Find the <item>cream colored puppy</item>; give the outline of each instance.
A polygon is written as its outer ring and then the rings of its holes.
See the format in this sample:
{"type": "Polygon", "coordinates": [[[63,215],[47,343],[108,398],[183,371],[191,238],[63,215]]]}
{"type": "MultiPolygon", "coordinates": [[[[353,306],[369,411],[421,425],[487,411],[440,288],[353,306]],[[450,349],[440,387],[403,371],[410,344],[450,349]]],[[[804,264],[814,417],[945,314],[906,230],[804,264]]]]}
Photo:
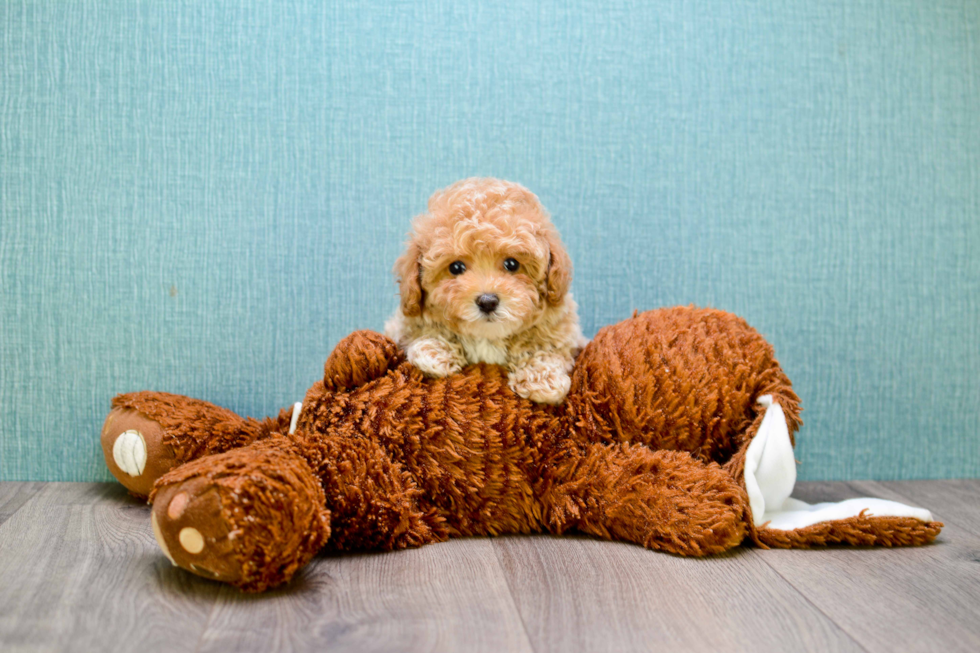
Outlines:
{"type": "Polygon", "coordinates": [[[577,307],[568,291],[572,273],[571,262],[548,215],[534,194],[522,186],[501,180],[470,178],[435,193],[429,200],[427,212],[415,219],[406,250],[393,267],[400,285],[401,305],[385,326],[385,333],[403,347],[409,361],[427,375],[439,377],[457,373],[464,365],[482,362],[506,366],[511,387],[518,395],[540,403],[559,404],[569,391],[571,367],[578,352],[586,343],[579,326],[577,307]]]}

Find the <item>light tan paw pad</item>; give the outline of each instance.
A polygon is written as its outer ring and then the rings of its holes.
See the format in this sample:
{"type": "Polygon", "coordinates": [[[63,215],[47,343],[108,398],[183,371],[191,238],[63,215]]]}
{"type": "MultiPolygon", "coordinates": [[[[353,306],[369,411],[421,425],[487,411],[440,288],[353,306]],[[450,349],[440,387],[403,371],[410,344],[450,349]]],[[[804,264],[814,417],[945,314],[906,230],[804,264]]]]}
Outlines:
{"type": "Polygon", "coordinates": [[[140,476],[145,468],[147,457],[147,446],[144,437],[138,430],[131,429],[119,434],[113,445],[112,452],[113,458],[117,466],[129,476],[140,476]]]}
{"type": "Polygon", "coordinates": [[[210,579],[232,582],[242,577],[242,567],[236,548],[237,544],[230,535],[231,527],[226,517],[221,500],[221,488],[205,477],[195,477],[173,485],[159,488],[154,500],[153,511],[154,531],[162,549],[179,567],[210,579]]]}
{"type": "Polygon", "coordinates": [[[197,554],[204,550],[204,539],[200,531],[192,527],[185,527],[179,532],[178,539],[182,547],[188,552],[192,554],[197,554]]]}

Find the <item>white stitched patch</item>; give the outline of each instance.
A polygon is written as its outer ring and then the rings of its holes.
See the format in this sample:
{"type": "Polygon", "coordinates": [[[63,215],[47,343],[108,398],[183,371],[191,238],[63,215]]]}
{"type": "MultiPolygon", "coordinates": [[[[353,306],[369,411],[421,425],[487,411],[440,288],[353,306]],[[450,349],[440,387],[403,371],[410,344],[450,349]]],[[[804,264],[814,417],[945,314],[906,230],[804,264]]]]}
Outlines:
{"type": "Polygon", "coordinates": [[[113,445],[113,459],[118,467],[129,476],[140,476],[144,471],[147,458],[147,449],[145,441],[141,433],[136,430],[127,430],[119,435],[113,445]]]}

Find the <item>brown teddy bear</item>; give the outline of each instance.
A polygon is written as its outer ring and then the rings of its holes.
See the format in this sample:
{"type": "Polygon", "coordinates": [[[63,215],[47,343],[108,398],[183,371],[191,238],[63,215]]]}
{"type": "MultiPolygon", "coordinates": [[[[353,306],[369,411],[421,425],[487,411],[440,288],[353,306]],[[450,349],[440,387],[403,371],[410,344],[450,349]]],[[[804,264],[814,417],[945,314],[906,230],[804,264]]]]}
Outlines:
{"type": "Polygon", "coordinates": [[[116,396],[101,435],[108,468],[131,492],[151,498],[153,530],[163,551],[178,567],[255,592],[287,581],[322,548],[338,551],[413,547],[461,536],[574,530],[681,555],[701,556],[726,551],[748,538],[761,547],[802,547],[830,543],[907,545],[929,543],[942,528],[927,511],[873,498],[810,506],[788,497],[796,480],[791,437],[801,424],[799,401],[768,343],[740,318],[722,311],[681,307],[647,312],[601,330],[576,360],[568,399],[556,406],[532,403],[511,391],[503,368],[479,363],[446,378],[425,378],[386,336],[359,330],[339,343],[326,362],[324,378],[313,385],[302,403],[260,423],[197,399],[146,391],[116,396]]]}

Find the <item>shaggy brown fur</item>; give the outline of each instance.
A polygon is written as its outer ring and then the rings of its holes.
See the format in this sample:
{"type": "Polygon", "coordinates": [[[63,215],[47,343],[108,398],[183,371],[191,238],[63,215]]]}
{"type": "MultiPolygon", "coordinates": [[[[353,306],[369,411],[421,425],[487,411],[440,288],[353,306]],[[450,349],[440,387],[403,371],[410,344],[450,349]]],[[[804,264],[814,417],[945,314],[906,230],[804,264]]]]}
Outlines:
{"type": "Polygon", "coordinates": [[[303,457],[297,455],[293,443],[278,435],[242,448],[192,461],[168,473],[169,484],[155,490],[157,505],[168,508],[153,515],[154,529],[166,548],[167,555],[195,573],[234,584],[248,590],[258,590],[288,579],[321,549],[330,536],[330,511],[324,508],[325,494],[303,457]],[[202,532],[206,550],[190,556],[181,543],[180,532],[189,527],[202,532]]]}
{"type": "Polygon", "coordinates": [[[783,407],[791,432],[799,427],[799,402],[766,341],[740,318],[712,309],[675,308],[648,312],[601,330],[577,360],[567,401],[559,407],[529,402],[508,389],[505,369],[480,363],[444,379],[425,378],[384,335],[361,331],[340,342],[326,363],[324,378],[308,390],[295,434],[288,437],[289,411],[262,422],[242,419],[216,406],[178,396],[144,392],[117,396],[114,411],[135,410],[158,427],[180,466],[157,481],[153,512],[159,539],[177,565],[249,590],[261,590],[288,580],[322,545],[337,551],[410,547],[458,536],[576,530],[682,555],[703,555],[725,551],[750,537],[760,546],[801,547],[829,543],[919,544],[933,539],[942,525],[909,519],[862,517],[788,532],[754,528],[742,479],[745,451],[762,418],[758,397],[768,393],[783,407]],[[203,536],[204,550],[194,553],[181,545],[181,533],[190,527],[203,536]]]}

